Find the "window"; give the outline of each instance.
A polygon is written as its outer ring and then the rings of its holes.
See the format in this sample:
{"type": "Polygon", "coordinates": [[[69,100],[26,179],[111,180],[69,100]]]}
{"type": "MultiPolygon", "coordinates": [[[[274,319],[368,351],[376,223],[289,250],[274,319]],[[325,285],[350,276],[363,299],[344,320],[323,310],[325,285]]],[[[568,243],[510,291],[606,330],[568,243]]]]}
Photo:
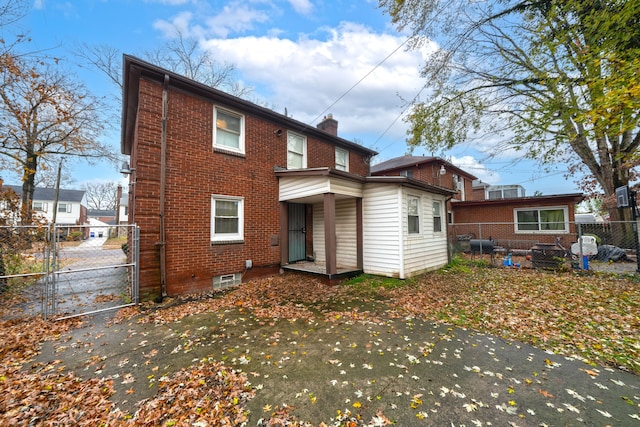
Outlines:
{"type": "Polygon", "coordinates": [[[71,211],[71,204],[67,203],[58,203],[57,213],[70,213],[71,211]]]}
{"type": "Polygon", "coordinates": [[[503,192],[503,198],[514,198],[518,197],[518,193],[517,189],[504,189],[503,192]]]}
{"type": "Polygon", "coordinates": [[[214,195],[212,199],[211,241],[216,242],[242,241],[244,239],[243,232],[243,206],[244,202],[243,198],[214,195]]]}
{"type": "Polygon", "coordinates": [[[43,202],[33,201],[32,203],[32,207],[34,211],[45,212],[47,211],[47,203],[43,202]]]}
{"type": "Polygon", "coordinates": [[[549,208],[538,208],[516,209],[514,213],[516,224],[515,232],[523,233],[527,232],[540,233],[547,233],[568,232],[568,225],[567,221],[568,213],[566,207],[551,207],[549,208]]]}
{"type": "Polygon", "coordinates": [[[502,198],[502,191],[500,190],[490,190],[492,191],[488,191],[488,199],[493,200],[502,198]]]}
{"type": "Polygon", "coordinates": [[[420,203],[420,199],[418,197],[408,196],[408,234],[416,234],[420,232],[420,211],[419,207],[420,203]]]}
{"type": "Polygon", "coordinates": [[[348,166],[349,160],[348,150],[346,150],[342,148],[336,147],[335,157],[336,169],[344,171],[348,171],[349,170],[348,166]]]}
{"type": "Polygon", "coordinates": [[[214,111],[215,132],[214,137],[214,147],[216,147],[241,153],[244,153],[244,116],[230,112],[216,107],[214,111]]]}
{"type": "Polygon", "coordinates": [[[287,168],[290,169],[297,169],[306,168],[306,139],[304,136],[290,132],[288,132],[288,137],[287,168]]]}
{"type": "Polygon", "coordinates": [[[400,175],[405,177],[412,178],[413,178],[413,171],[411,170],[404,170],[400,172],[400,175]]]}
{"type": "Polygon", "coordinates": [[[433,201],[432,210],[433,208],[433,228],[434,232],[441,232],[442,230],[442,221],[441,206],[441,202],[439,201],[433,201]]]}

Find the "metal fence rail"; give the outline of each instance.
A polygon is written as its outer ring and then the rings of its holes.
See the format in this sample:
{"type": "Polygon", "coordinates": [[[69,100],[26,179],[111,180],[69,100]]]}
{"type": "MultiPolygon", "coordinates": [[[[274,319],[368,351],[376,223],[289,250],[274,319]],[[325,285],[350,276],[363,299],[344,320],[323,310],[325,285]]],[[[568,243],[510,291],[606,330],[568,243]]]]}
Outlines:
{"type": "Polygon", "coordinates": [[[134,225],[94,227],[84,226],[52,225],[47,227],[31,227],[24,226],[0,227],[0,292],[9,289],[19,291],[25,300],[24,314],[42,314],[45,318],[58,319],[94,313],[118,308],[137,303],[139,299],[138,285],[139,229],[134,225]]]}

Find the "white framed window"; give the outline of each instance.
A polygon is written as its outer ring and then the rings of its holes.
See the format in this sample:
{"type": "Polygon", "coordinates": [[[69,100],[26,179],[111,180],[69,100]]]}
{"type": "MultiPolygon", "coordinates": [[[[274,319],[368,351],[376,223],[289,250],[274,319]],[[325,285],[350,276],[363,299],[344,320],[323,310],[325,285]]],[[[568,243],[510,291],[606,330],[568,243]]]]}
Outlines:
{"type": "Polygon", "coordinates": [[[240,197],[235,197],[220,195],[212,195],[212,202],[211,229],[211,242],[244,241],[244,236],[243,224],[244,222],[244,199],[240,197]]]}
{"type": "Polygon", "coordinates": [[[433,201],[432,205],[433,213],[433,231],[436,232],[442,232],[442,213],[441,202],[439,201],[433,201]]]}
{"type": "Polygon", "coordinates": [[[404,170],[400,172],[400,176],[403,176],[409,178],[413,178],[413,170],[404,170]]]}
{"type": "Polygon", "coordinates": [[[420,198],[413,196],[408,196],[407,200],[408,204],[407,216],[408,220],[408,234],[416,234],[420,233],[420,198]]]}
{"type": "Polygon", "coordinates": [[[545,207],[541,208],[530,208],[514,209],[515,233],[546,233],[550,234],[565,233],[569,232],[568,213],[568,207],[545,207]]]}
{"type": "Polygon", "coordinates": [[[301,169],[307,167],[306,142],[306,138],[302,135],[291,132],[287,132],[287,169],[301,169]]]}
{"type": "Polygon", "coordinates": [[[338,147],[336,147],[335,155],[335,159],[336,169],[349,172],[349,154],[348,150],[338,147]]]}
{"type": "Polygon", "coordinates": [[[218,107],[214,107],[214,118],[215,128],[213,145],[215,147],[240,153],[245,153],[244,134],[244,116],[218,107]]]}
{"type": "Polygon", "coordinates": [[[71,204],[69,203],[58,203],[58,207],[57,209],[58,213],[70,213],[71,211],[71,204]]]}
{"type": "Polygon", "coordinates": [[[34,201],[32,203],[32,207],[33,211],[42,212],[47,212],[47,209],[48,207],[46,202],[34,201]]]}

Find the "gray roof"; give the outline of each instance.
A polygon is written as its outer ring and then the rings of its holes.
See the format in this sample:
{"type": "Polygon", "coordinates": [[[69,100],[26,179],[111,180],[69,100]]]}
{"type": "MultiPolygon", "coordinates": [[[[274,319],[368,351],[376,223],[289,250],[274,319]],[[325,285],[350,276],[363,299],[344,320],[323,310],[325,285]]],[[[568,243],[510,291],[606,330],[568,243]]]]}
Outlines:
{"type": "MultiPolygon", "coordinates": [[[[58,200],[65,202],[75,202],[80,203],[84,197],[85,191],[83,190],[78,190],[60,189],[58,200]]],[[[51,201],[55,200],[55,196],[56,188],[44,188],[36,187],[33,196],[33,200],[42,201],[51,201]]],[[[11,188],[17,195],[22,196],[22,186],[12,185],[6,185],[6,187],[11,188]]]]}
{"type": "Polygon", "coordinates": [[[463,170],[443,159],[438,157],[428,156],[416,156],[407,155],[403,156],[397,157],[371,166],[371,173],[374,174],[396,169],[416,166],[420,164],[433,162],[445,164],[447,168],[454,170],[458,173],[460,173],[470,177],[477,178],[472,174],[463,170]]]}
{"type": "Polygon", "coordinates": [[[117,211],[113,210],[100,210],[92,209],[87,211],[87,213],[89,217],[115,217],[117,211]]]}

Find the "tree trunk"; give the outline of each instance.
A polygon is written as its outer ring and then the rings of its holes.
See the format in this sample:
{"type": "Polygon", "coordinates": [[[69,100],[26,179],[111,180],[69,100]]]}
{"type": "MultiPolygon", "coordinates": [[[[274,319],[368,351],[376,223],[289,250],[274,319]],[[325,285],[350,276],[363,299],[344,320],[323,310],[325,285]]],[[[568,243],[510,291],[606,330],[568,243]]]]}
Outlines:
{"type": "Polygon", "coordinates": [[[38,157],[34,152],[29,152],[26,159],[22,181],[23,181],[22,190],[21,221],[24,226],[32,223],[33,211],[32,203],[35,190],[35,176],[37,168],[38,157]]]}

